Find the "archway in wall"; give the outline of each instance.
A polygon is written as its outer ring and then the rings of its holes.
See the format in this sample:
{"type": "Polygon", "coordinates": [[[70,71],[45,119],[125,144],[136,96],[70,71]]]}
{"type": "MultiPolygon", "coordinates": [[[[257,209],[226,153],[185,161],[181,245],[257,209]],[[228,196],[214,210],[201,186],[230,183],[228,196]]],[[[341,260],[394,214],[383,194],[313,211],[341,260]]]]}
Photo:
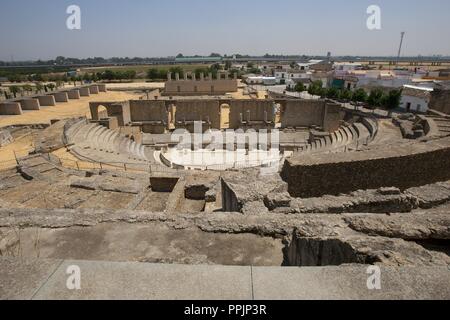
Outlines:
{"type": "Polygon", "coordinates": [[[105,118],[109,117],[108,116],[108,111],[106,107],[102,105],[99,105],[97,108],[97,112],[98,118],[99,120],[105,118]]]}
{"type": "Polygon", "coordinates": [[[228,104],[222,104],[220,107],[220,128],[223,129],[229,129],[230,127],[230,105],[228,104]]]}

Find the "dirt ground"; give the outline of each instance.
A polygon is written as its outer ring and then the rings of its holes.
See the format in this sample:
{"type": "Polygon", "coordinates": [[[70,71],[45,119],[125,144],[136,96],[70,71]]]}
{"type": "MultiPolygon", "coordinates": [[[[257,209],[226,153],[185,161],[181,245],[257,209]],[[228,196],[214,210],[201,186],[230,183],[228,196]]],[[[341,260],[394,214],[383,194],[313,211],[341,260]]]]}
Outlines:
{"type": "Polygon", "coordinates": [[[78,100],[70,100],[66,103],[59,103],[55,106],[49,107],[41,107],[41,110],[33,111],[24,111],[23,115],[11,116],[0,116],[0,127],[3,127],[12,125],[35,124],[49,123],[53,119],[63,119],[75,117],[86,116],[90,117],[89,102],[98,101],[123,101],[133,99],[137,99],[141,96],[138,94],[127,92],[120,92],[110,91],[105,93],[101,93],[97,95],[92,95],[88,97],[83,97],[78,100]]]}
{"type": "MultiPolygon", "coordinates": [[[[25,111],[24,114],[15,116],[0,116],[0,128],[5,126],[51,123],[49,122],[54,119],[63,119],[75,117],[86,116],[90,119],[89,102],[96,101],[123,101],[131,99],[138,99],[140,95],[129,92],[116,92],[111,91],[88,97],[83,97],[78,100],[71,100],[67,103],[57,103],[57,105],[52,107],[43,107],[37,111],[25,111]]],[[[27,156],[29,151],[33,150],[33,135],[29,134],[21,137],[16,137],[14,142],[4,147],[0,148],[0,169],[4,169],[8,167],[15,167],[15,152],[18,157],[27,156]]],[[[64,157],[70,157],[66,153],[64,157]]]]}

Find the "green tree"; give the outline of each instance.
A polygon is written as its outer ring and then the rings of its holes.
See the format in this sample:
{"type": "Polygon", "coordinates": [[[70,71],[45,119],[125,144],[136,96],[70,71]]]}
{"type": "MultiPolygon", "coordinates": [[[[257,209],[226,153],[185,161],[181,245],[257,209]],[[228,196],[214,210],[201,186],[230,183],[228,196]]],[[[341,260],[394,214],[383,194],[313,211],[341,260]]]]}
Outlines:
{"type": "Polygon", "coordinates": [[[350,101],[352,98],[352,93],[351,91],[347,89],[344,89],[339,92],[339,98],[345,101],[350,101]]]}
{"type": "Polygon", "coordinates": [[[360,88],[356,90],[355,90],[352,96],[352,101],[357,102],[366,102],[368,98],[367,94],[364,89],[360,88]]]}
{"type": "Polygon", "coordinates": [[[383,104],[386,108],[390,110],[398,108],[400,104],[401,98],[402,90],[391,90],[388,95],[385,95],[383,100],[383,104]]]}
{"type": "Polygon", "coordinates": [[[18,93],[22,92],[21,91],[20,87],[13,85],[15,86],[11,86],[10,85],[9,90],[13,95],[15,99],[16,98],[18,93]]]}
{"type": "Polygon", "coordinates": [[[370,93],[369,97],[368,97],[367,101],[372,108],[380,107],[382,105],[383,101],[383,92],[382,90],[377,88],[378,89],[373,89],[370,93]]]}
{"type": "Polygon", "coordinates": [[[38,93],[42,92],[43,88],[43,87],[42,83],[38,82],[36,82],[35,85],[35,89],[36,93],[38,93]]]}
{"type": "Polygon", "coordinates": [[[330,99],[335,99],[339,98],[339,93],[338,89],[334,87],[329,87],[331,88],[328,88],[326,93],[326,97],[330,99]]]}
{"type": "Polygon", "coordinates": [[[323,82],[320,80],[316,80],[309,86],[308,91],[309,94],[314,95],[322,96],[326,95],[326,91],[323,87],[323,82]]]}
{"type": "Polygon", "coordinates": [[[182,78],[184,77],[184,72],[183,68],[182,68],[178,66],[176,67],[171,67],[169,70],[170,73],[171,71],[173,78],[174,76],[174,75],[178,73],[181,79],[182,78]]]}
{"type": "Polygon", "coordinates": [[[55,85],[57,89],[58,88],[63,87],[64,86],[64,82],[61,80],[57,80],[55,85]]]}
{"type": "Polygon", "coordinates": [[[32,86],[28,84],[24,85],[23,84],[22,88],[25,93],[29,95],[33,90],[32,86]]]}
{"type": "Polygon", "coordinates": [[[84,81],[91,81],[92,80],[90,74],[86,73],[85,73],[82,78],[84,81]]]}
{"type": "Polygon", "coordinates": [[[47,83],[47,88],[51,90],[49,91],[53,91],[56,87],[57,86],[53,83],[49,83],[48,85],[47,83]]]}
{"type": "Polygon", "coordinates": [[[152,69],[148,70],[147,75],[148,78],[153,80],[158,79],[159,79],[160,75],[160,74],[159,70],[155,68],[150,68],[152,69]]]}
{"type": "Polygon", "coordinates": [[[306,88],[305,87],[302,82],[298,82],[295,86],[294,90],[297,92],[301,92],[305,91],[306,88]]]}

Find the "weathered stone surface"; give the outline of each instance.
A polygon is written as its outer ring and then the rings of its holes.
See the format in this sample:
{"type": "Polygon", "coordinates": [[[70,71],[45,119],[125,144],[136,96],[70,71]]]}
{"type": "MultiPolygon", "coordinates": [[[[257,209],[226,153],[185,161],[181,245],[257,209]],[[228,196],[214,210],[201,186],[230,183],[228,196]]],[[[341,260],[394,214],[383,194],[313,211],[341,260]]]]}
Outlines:
{"type": "Polygon", "coordinates": [[[241,172],[232,173],[228,173],[222,177],[222,199],[225,205],[224,208],[225,211],[232,211],[241,212],[242,208],[247,202],[264,201],[265,196],[271,193],[281,193],[287,191],[287,184],[283,182],[278,174],[268,175],[260,175],[258,170],[251,170],[245,173],[241,172]]]}
{"type": "Polygon", "coordinates": [[[242,213],[250,215],[253,214],[260,214],[269,212],[268,208],[266,207],[262,201],[254,201],[250,202],[246,202],[243,207],[242,209],[242,213]]]}
{"type": "Polygon", "coordinates": [[[344,218],[351,228],[357,231],[373,236],[382,236],[394,238],[400,238],[408,240],[439,239],[450,239],[450,214],[428,214],[425,212],[410,214],[402,214],[376,215],[352,216],[346,215],[344,218]]]}
{"type": "Polygon", "coordinates": [[[283,207],[290,207],[292,199],[294,199],[286,192],[282,192],[284,193],[270,193],[265,197],[264,202],[266,206],[269,210],[273,210],[277,208],[283,207]]]}
{"type": "Polygon", "coordinates": [[[98,176],[91,177],[83,178],[79,177],[75,177],[71,178],[70,186],[76,188],[80,188],[90,190],[99,190],[116,192],[136,194],[140,193],[145,187],[141,181],[123,178],[118,177],[98,176]]]}
{"type": "Polygon", "coordinates": [[[205,200],[206,196],[206,193],[215,186],[213,184],[203,183],[194,184],[188,182],[185,186],[185,196],[187,199],[198,200],[205,200]]]}
{"type": "MultiPolygon", "coordinates": [[[[365,263],[377,263],[389,265],[443,265],[450,262],[448,256],[438,251],[426,249],[420,245],[408,240],[418,238],[417,234],[421,233],[423,239],[448,237],[448,215],[435,215],[430,218],[424,215],[411,226],[403,222],[414,218],[416,214],[398,214],[394,224],[383,215],[326,215],[320,214],[283,216],[285,215],[264,213],[249,215],[238,213],[218,213],[211,215],[175,215],[171,213],[163,214],[126,210],[122,211],[100,210],[58,210],[0,209],[0,228],[9,228],[24,227],[34,231],[36,227],[45,228],[60,228],[84,227],[88,228],[107,223],[116,223],[141,224],[156,223],[174,230],[197,228],[207,233],[218,233],[237,234],[248,233],[279,238],[291,237],[290,243],[297,239],[301,248],[310,260],[318,264],[321,256],[320,264],[365,263]],[[426,230],[421,226],[428,226],[426,230]],[[422,219],[428,219],[425,223],[422,219]]],[[[298,249],[291,249],[291,261],[304,261],[305,257],[299,260],[293,255],[298,249]]]]}
{"type": "Polygon", "coordinates": [[[391,146],[359,152],[339,153],[333,155],[325,154],[295,156],[285,161],[282,173],[283,179],[289,184],[289,193],[296,197],[316,197],[328,194],[333,195],[351,192],[356,190],[375,189],[382,187],[392,186],[404,189],[442,181],[450,179],[450,137],[423,142],[417,141],[410,143],[402,143],[394,148],[391,146]]]}
{"type": "Polygon", "coordinates": [[[397,188],[393,187],[382,187],[377,190],[380,194],[385,195],[399,195],[401,194],[401,190],[397,188]]]}
{"type": "Polygon", "coordinates": [[[404,192],[413,196],[417,198],[420,208],[426,209],[449,202],[450,202],[450,181],[445,182],[433,184],[408,189],[404,192]]]}
{"type": "Polygon", "coordinates": [[[13,142],[14,140],[13,138],[8,130],[0,130],[0,147],[3,147],[13,142]]]}
{"type": "Polygon", "coordinates": [[[417,200],[414,196],[406,194],[399,194],[390,190],[383,195],[377,190],[363,190],[354,192],[347,195],[335,196],[324,196],[320,198],[308,198],[304,199],[296,198],[292,199],[290,208],[278,208],[273,211],[277,212],[298,213],[343,213],[362,212],[377,213],[400,212],[408,212],[418,207],[417,200]]]}

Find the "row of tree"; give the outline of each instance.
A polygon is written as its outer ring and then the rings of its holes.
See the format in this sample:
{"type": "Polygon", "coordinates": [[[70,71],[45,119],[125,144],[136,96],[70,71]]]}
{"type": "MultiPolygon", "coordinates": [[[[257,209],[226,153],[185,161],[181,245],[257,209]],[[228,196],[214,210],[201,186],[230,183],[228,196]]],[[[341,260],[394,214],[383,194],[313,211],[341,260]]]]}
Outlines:
{"type": "Polygon", "coordinates": [[[44,92],[48,92],[65,86],[65,83],[61,81],[58,81],[54,83],[43,84],[39,82],[35,82],[33,85],[27,84],[21,86],[15,85],[8,87],[8,91],[5,89],[0,89],[0,94],[4,95],[6,99],[15,98],[19,95],[27,95],[38,94],[44,92]]]}
{"type": "MultiPolygon", "coordinates": [[[[373,108],[382,107],[389,109],[394,109],[399,107],[401,98],[402,89],[394,89],[386,93],[382,90],[378,88],[371,90],[369,94],[363,89],[359,88],[353,91],[346,89],[340,89],[333,87],[327,88],[323,88],[323,84],[322,81],[316,81],[311,84],[307,90],[309,94],[331,99],[339,100],[347,102],[350,101],[355,102],[364,103],[373,108]]],[[[305,87],[302,83],[298,83],[295,88],[295,91],[300,92],[306,91],[305,87]]]]}

